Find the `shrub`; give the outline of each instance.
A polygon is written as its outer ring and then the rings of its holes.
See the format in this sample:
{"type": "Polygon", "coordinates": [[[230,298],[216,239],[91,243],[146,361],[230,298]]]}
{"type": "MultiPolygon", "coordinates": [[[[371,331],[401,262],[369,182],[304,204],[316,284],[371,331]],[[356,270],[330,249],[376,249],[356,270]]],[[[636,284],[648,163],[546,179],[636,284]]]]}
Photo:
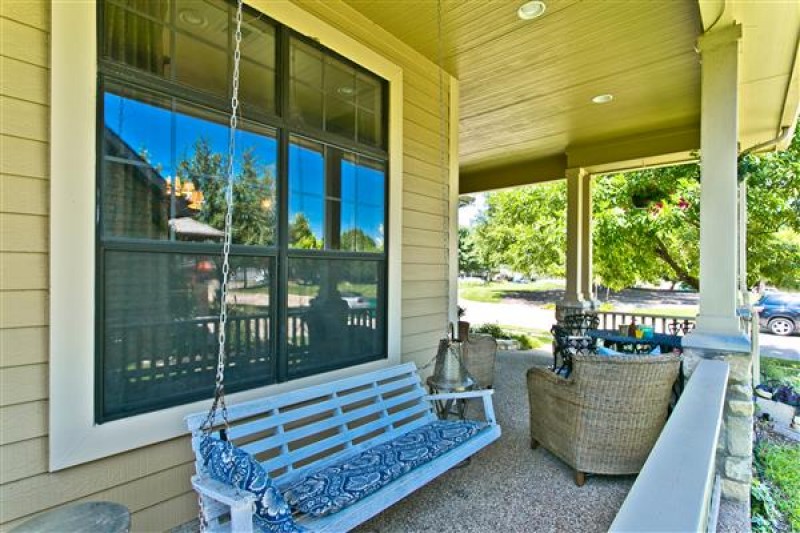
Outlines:
{"type": "Polygon", "coordinates": [[[796,390],[800,390],[800,362],[796,361],[783,360],[769,357],[761,357],[761,369],[762,381],[766,382],[771,381],[776,381],[782,385],[791,386],[796,390]]]}
{"type": "Polygon", "coordinates": [[[479,326],[471,327],[470,332],[478,334],[486,334],[490,335],[496,339],[515,340],[518,342],[521,350],[533,349],[534,344],[540,344],[536,340],[523,333],[518,333],[505,330],[496,324],[490,324],[486,323],[479,326]]]}

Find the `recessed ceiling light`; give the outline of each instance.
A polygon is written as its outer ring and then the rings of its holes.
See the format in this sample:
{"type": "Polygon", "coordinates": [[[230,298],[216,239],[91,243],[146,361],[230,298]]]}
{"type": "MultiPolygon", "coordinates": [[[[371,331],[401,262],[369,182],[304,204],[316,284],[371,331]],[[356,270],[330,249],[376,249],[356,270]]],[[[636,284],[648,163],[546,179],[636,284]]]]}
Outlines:
{"type": "Polygon", "coordinates": [[[201,14],[194,10],[190,9],[183,9],[178,14],[178,18],[183,22],[188,25],[198,27],[206,27],[208,23],[206,18],[201,14]]]}
{"type": "Polygon", "coordinates": [[[596,96],[592,98],[592,102],[596,104],[603,104],[611,102],[614,98],[612,94],[602,94],[596,96]]]}
{"type": "Polygon", "coordinates": [[[545,11],[546,7],[545,3],[539,0],[535,0],[526,2],[519,7],[517,13],[518,17],[523,20],[532,20],[542,15],[545,11]]]}
{"type": "Polygon", "coordinates": [[[350,86],[341,86],[337,88],[337,91],[340,95],[348,97],[353,95],[355,93],[354,89],[350,86]]]}

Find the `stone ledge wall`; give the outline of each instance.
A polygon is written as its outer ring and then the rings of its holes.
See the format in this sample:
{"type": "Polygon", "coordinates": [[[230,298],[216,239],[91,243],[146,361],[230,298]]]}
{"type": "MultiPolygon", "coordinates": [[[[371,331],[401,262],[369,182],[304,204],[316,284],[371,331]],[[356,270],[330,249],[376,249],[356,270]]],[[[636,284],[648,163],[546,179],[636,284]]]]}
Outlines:
{"type": "Polygon", "coordinates": [[[754,408],[752,398],[752,357],[750,353],[734,352],[725,352],[687,348],[684,353],[684,368],[687,381],[701,359],[715,359],[728,362],[730,369],[721,429],[717,447],[717,472],[721,478],[723,498],[746,503],[749,507],[752,474],[753,448],[753,424],[754,408]]]}

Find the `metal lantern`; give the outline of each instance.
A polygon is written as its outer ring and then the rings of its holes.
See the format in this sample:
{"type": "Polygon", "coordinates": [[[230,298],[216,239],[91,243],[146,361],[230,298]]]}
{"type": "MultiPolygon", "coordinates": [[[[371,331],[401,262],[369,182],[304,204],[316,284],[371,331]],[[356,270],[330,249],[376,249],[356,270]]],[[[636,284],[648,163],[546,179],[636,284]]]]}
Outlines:
{"type": "Polygon", "coordinates": [[[440,340],[436,356],[434,373],[429,382],[432,386],[441,391],[462,391],[471,388],[475,383],[473,379],[468,373],[462,362],[461,352],[462,346],[460,342],[453,342],[446,338],[440,340]]]}

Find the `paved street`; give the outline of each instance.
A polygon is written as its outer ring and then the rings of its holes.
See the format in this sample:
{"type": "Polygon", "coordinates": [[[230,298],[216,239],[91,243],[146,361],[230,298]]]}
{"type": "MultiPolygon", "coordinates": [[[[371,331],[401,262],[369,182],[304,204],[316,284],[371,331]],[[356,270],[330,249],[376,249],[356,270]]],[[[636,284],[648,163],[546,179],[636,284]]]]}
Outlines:
{"type": "Polygon", "coordinates": [[[760,338],[761,356],[767,356],[800,361],[800,335],[796,334],[789,337],[782,337],[761,332],[760,338]]]}
{"type": "MultiPolygon", "coordinates": [[[[483,303],[460,299],[458,304],[467,310],[464,319],[474,325],[489,323],[548,331],[555,322],[555,311],[551,309],[546,309],[533,304],[514,299],[514,303],[483,303]]],[[[789,337],[782,337],[762,332],[760,338],[762,356],[775,357],[800,361],[800,335],[796,334],[789,337]]]]}

